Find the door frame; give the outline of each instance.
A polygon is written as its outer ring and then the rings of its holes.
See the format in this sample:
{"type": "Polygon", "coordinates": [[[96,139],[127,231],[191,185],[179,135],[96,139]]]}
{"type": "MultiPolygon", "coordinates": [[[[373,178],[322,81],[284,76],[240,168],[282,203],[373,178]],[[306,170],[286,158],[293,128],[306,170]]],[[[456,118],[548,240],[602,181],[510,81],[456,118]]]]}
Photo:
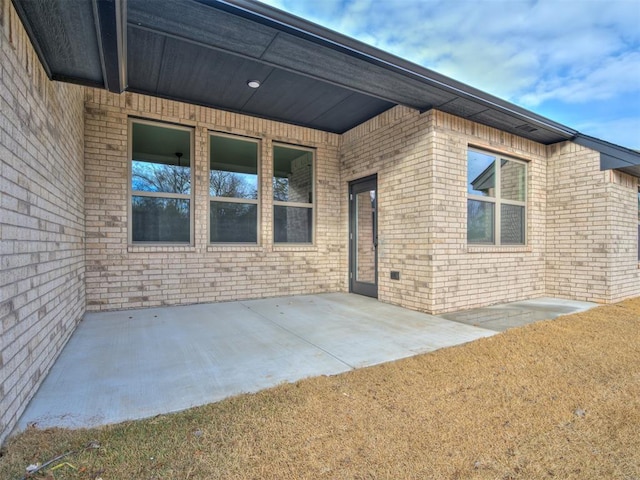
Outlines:
{"type": "Polygon", "coordinates": [[[376,298],[378,297],[378,203],[377,174],[375,174],[349,182],[349,227],[348,231],[349,249],[349,292],[376,298]],[[361,282],[357,281],[356,268],[357,270],[357,239],[356,196],[360,192],[375,190],[374,209],[373,213],[374,219],[373,226],[375,267],[375,283],[361,282]]]}

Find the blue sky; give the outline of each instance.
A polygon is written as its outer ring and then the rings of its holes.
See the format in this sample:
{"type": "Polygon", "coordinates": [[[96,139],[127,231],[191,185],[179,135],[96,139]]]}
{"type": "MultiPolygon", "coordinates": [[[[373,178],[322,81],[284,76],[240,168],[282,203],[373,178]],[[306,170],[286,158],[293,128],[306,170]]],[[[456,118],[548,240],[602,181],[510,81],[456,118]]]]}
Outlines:
{"type": "Polygon", "coordinates": [[[261,0],[266,3],[426,67],[526,108],[579,131],[629,148],[640,149],[640,0],[261,0]]]}

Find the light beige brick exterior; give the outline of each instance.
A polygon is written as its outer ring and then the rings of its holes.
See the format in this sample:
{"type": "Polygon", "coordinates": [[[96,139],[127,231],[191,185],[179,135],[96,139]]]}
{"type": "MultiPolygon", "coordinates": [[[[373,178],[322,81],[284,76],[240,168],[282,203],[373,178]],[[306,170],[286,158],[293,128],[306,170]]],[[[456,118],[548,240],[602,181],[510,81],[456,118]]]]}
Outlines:
{"type": "Polygon", "coordinates": [[[615,171],[600,171],[598,153],[570,142],[549,146],[549,169],[547,183],[548,206],[547,223],[546,273],[547,295],[606,303],[613,302],[640,294],[640,281],[637,252],[638,207],[637,202],[638,182],[636,178],[615,171]]]}
{"type": "MultiPolygon", "coordinates": [[[[429,311],[432,292],[429,284],[431,264],[428,251],[429,223],[427,214],[432,200],[433,178],[430,159],[431,137],[429,129],[430,114],[420,115],[417,111],[401,107],[396,107],[361,125],[344,134],[341,139],[342,184],[341,190],[346,198],[348,182],[377,173],[378,193],[378,295],[380,300],[418,310],[429,311]],[[400,270],[400,281],[390,280],[390,270],[400,270]]],[[[348,224],[348,204],[342,205],[342,216],[345,230],[348,224]]],[[[348,275],[348,264],[346,258],[342,266],[346,282],[348,275]]]]}
{"type": "Polygon", "coordinates": [[[381,301],[435,314],[546,295],[611,303],[639,294],[637,178],[599,169],[599,154],[570,142],[547,146],[435,110],[422,113],[399,105],[341,135],[132,93],[118,94],[48,81],[9,0],[0,0],[0,168],[1,189],[0,366],[0,443],[6,437],[86,309],[96,311],[349,290],[348,182],[376,174],[378,181],[378,294],[381,301]],[[194,219],[191,245],[142,245],[129,242],[129,118],[150,120],[191,127],[194,133],[192,210],[194,219]],[[527,240],[524,246],[480,246],[467,243],[467,152],[470,146],[527,162],[527,240]],[[259,140],[259,239],[256,245],[213,245],[209,243],[209,132],[237,135],[259,140]],[[305,245],[273,243],[273,144],[307,147],[314,150],[314,244],[305,245]],[[390,280],[392,270],[400,271],[400,280],[390,280]]]}
{"type": "Polygon", "coordinates": [[[541,296],[545,293],[544,272],[546,172],[547,167],[545,146],[495,129],[439,112],[433,112],[433,151],[434,173],[438,180],[434,184],[436,199],[431,208],[433,271],[432,283],[433,293],[432,313],[440,313],[541,296]],[[527,205],[526,246],[480,246],[467,244],[467,153],[469,146],[500,153],[513,158],[527,161],[527,205]]]}
{"type": "MultiPolygon", "coordinates": [[[[612,302],[640,294],[637,254],[637,179],[621,173],[600,170],[598,153],[570,142],[550,147],[438,111],[421,114],[407,108],[397,107],[344,134],[341,139],[342,188],[345,192],[349,181],[376,173],[378,177],[379,199],[379,300],[436,314],[547,295],[601,302],[612,302]],[[527,241],[525,246],[477,246],[467,244],[467,207],[466,203],[467,151],[469,147],[498,153],[527,162],[527,241]],[[391,269],[400,271],[400,281],[389,280],[391,269]]],[[[347,207],[343,205],[343,220],[347,222],[347,207]]]]}
{"type": "Polygon", "coordinates": [[[86,95],[85,141],[86,165],[86,243],[87,272],[86,276],[87,306],[90,311],[246,299],[272,296],[336,291],[345,290],[343,266],[346,250],[343,228],[339,216],[342,199],[339,185],[338,135],[232,113],[129,93],[119,95],[88,89],[86,95]],[[131,245],[128,240],[128,124],[129,116],[190,126],[195,130],[194,240],[192,246],[131,245]],[[260,140],[260,219],[258,245],[210,245],[208,229],[209,208],[208,185],[208,133],[212,131],[240,135],[260,140]],[[272,163],[274,142],[315,148],[315,241],[313,245],[273,244],[272,163]]]}
{"type": "Polygon", "coordinates": [[[422,115],[410,109],[397,107],[343,135],[341,150],[343,165],[343,190],[348,181],[377,172],[379,193],[379,300],[433,313],[440,313],[544,295],[545,291],[544,274],[546,157],[546,146],[437,111],[430,111],[422,115]],[[466,161],[469,146],[497,152],[528,161],[528,239],[526,247],[467,246],[466,161]],[[400,281],[390,280],[390,270],[400,270],[400,281]]]}
{"type": "Polygon", "coordinates": [[[548,295],[610,302],[640,293],[637,277],[635,179],[625,175],[600,172],[597,153],[571,143],[553,148],[435,110],[424,113],[398,106],[340,136],[235,114],[132,94],[116,95],[97,90],[86,91],[86,135],[87,293],[89,310],[100,310],[348,290],[348,182],[376,173],[378,178],[379,299],[383,301],[435,314],[548,295]],[[130,246],[127,239],[128,170],[127,119],[132,116],[191,126],[196,130],[195,237],[193,246],[130,246]],[[232,133],[261,140],[261,190],[259,246],[217,246],[208,244],[207,145],[209,131],[232,133]],[[467,150],[472,147],[527,162],[527,201],[526,246],[480,246],[467,244],[467,150]],[[316,236],[314,246],[273,245],[272,172],[272,143],[279,142],[316,148],[316,236]],[[567,199],[575,198],[575,183],[593,186],[593,191],[570,208],[567,199]],[[585,176],[575,178],[577,157],[567,152],[583,152],[585,176]],[[579,239],[567,235],[573,219],[579,239]],[[390,271],[400,270],[400,280],[390,280],[390,271]],[[587,232],[589,225],[609,233],[587,232]],[[568,250],[577,245],[573,255],[581,259],[571,260],[568,250]]]}
{"type": "Polygon", "coordinates": [[[83,315],[85,306],[84,279],[83,117],[83,91],[81,87],[49,82],[9,0],[0,0],[0,263],[0,444],[9,433],[83,315]]]}

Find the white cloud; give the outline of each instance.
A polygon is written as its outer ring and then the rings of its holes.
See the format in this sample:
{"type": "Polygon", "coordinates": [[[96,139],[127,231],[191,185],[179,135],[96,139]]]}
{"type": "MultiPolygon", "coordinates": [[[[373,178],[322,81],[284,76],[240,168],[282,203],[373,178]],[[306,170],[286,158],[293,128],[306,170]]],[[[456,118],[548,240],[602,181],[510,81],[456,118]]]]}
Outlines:
{"type": "Polygon", "coordinates": [[[640,47],[640,7],[637,0],[549,0],[531,1],[515,0],[456,1],[434,0],[395,0],[391,1],[369,0],[270,0],[271,3],[372,45],[499,95],[517,98],[527,87],[534,87],[536,78],[561,78],[565,75],[576,77],[602,63],[611,55],[619,55],[626,49],[640,47]]]}
{"type": "Polygon", "coordinates": [[[543,79],[539,79],[531,91],[523,94],[520,98],[525,105],[535,106],[545,101],[552,100],[561,100],[568,103],[581,103],[611,99],[615,97],[629,95],[636,100],[636,106],[638,106],[640,91],[640,52],[626,52],[618,56],[604,58],[600,64],[594,65],[587,71],[583,69],[577,73],[565,75],[556,74],[543,79]]]}

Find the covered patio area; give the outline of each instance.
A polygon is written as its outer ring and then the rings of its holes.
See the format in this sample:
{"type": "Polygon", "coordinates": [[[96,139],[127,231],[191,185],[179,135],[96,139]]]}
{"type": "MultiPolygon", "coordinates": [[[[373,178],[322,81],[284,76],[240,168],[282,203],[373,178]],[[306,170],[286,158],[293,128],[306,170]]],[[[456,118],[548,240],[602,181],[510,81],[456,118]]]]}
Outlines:
{"type": "MultiPolygon", "coordinates": [[[[85,314],[84,318],[20,420],[18,429],[29,426],[82,428],[147,417],[176,411],[312,376],[331,375],[464,343],[496,334],[499,329],[483,328],[382,303],[368,297],[342,293],[332,293],[244,301],[85,314]]],[[[589,307],[581,302],[564,302],[561,311],[548,311],[548,318],[589,307]]],[[[512,327],[522,323],[523,316],[511,316],[512,327]]]]}

